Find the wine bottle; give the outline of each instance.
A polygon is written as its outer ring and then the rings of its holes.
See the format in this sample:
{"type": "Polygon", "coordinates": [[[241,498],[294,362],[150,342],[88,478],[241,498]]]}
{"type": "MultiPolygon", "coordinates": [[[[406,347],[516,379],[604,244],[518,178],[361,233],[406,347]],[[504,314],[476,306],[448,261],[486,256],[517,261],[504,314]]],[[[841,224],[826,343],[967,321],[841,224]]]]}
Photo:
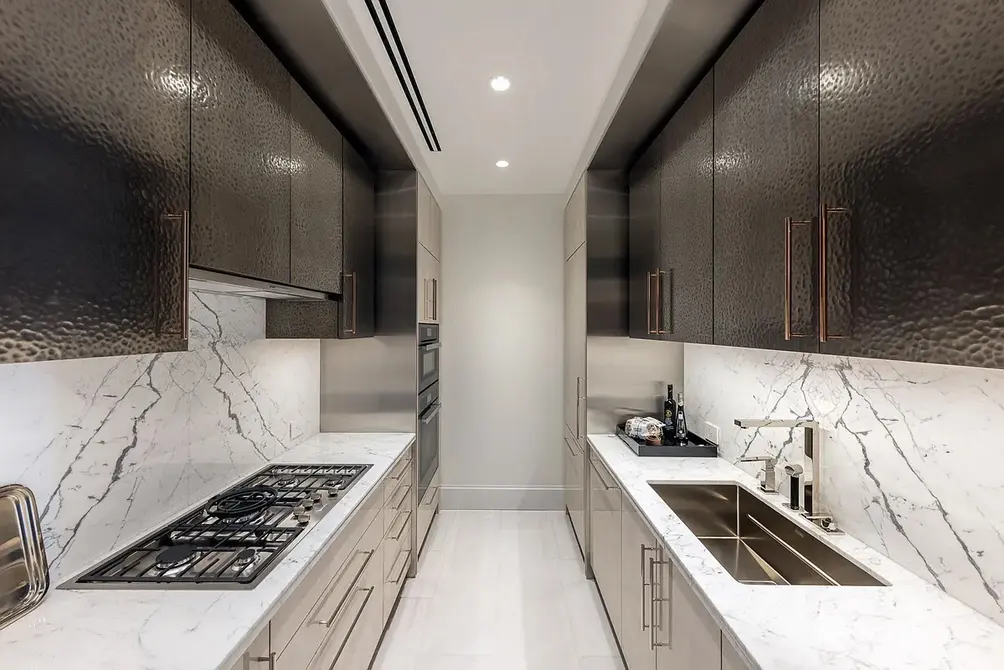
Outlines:
{"type": "Polygon", "coordinates": [[[683,393],[680,391],[676,405],[676,415],[675,428],[677,441],[684,446],[688,443],[688,433],[685,415],[683,393]]]}

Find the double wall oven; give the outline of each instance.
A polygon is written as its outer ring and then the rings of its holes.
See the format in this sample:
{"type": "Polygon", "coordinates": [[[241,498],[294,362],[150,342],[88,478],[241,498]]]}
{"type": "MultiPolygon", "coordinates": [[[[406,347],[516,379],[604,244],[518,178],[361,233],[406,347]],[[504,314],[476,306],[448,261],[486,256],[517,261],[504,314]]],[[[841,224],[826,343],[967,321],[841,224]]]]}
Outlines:
{"type": "Polygon", "coordinates": [[[418,501],[423,500],[426,492],[438,468],[439,460],[440,427],[439,416],[441,405],[439,398],[440,344],[438,324],[419,324],[418,371],[419,384],[418,403],[418,431],[417,436],[418,458],[418,501]]]}

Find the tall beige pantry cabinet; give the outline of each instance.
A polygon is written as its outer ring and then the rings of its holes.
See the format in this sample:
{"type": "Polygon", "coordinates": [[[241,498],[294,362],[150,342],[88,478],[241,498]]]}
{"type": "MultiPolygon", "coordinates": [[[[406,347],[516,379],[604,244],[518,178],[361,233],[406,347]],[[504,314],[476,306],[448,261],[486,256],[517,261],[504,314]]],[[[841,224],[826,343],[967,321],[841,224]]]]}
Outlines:
{"type": "MultiPolygon", "coordinates": [[[[588,564],[589,542],[589,468],[586,439],[591,413],[597,409],[590,399],[587,363],[591,338],[613,336],[627,340],[627,173],[614,170],[589,170],[582,175],[566,205],[564,216],[564,350],[563,403],[564,433],[561,446],[564,466],[565,507],[579,548],[588,564]]],[[[604,431],[612,432],[612,425],[604,431]]]]}

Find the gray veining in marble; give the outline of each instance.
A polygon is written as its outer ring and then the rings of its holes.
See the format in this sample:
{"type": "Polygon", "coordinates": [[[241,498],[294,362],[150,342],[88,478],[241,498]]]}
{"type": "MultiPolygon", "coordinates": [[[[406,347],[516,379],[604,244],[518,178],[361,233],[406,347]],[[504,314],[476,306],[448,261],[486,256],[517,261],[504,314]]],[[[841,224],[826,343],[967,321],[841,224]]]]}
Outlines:
{"type": "MultiPolygon", "coordinates": [[[[783,462],[803,463],[800,431],[787,429],[741,430],[733,425],[734,418],[816,418],[823,432],[823,498],[845,530],[979,611],[1004,625],[1004,457],[1001,452],[1004,417],[1004,371],[695,345],[685,345],[685,388],[691,429],[701,433],[705,419],[721,427],[721,455],[734,463],[743,455],[777,454],[783,462]]],[[[740,464],[747,472],[756,473],[756,464],[740,464]]]]}
{"type": "Polygon", "coordinates": [[[319,341],[264,340],[265,300],[192,292],[190,301],[191,336],[189,352],[0,366],[0,483],[15,482],[31,487],[40,503],[47,552],[55,584],[109,552],[318,432],[319,426],[319,341]]]}

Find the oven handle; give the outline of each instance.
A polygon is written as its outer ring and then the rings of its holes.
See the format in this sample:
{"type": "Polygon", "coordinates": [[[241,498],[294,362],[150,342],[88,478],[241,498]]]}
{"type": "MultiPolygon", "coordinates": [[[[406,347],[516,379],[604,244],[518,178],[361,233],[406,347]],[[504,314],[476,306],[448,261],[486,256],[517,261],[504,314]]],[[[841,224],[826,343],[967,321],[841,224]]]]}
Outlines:
{"type": "Polygon", "coordinates": [[[425,425],[429,424],[439,413],[443,404],[436,402],[420,419],[421,423],[425,425]]]}
{"type": "Polygon", "coordinates": [[[419,348],[425,351],[429,351],[436,350],[441,348],[441,343],[436,342],[424,345],[421,345],[419,348]]]}

